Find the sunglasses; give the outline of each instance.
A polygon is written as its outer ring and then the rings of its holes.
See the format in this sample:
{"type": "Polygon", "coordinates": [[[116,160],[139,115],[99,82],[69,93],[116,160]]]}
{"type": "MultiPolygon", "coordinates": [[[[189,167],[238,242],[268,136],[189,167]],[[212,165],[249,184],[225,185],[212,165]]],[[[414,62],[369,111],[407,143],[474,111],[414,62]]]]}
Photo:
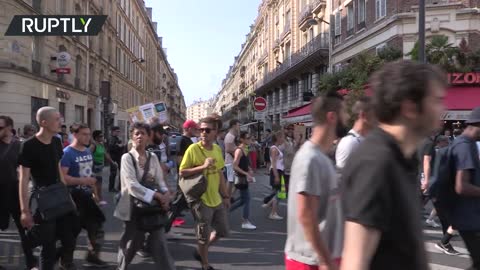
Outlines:
{"type": "Polygon", "coordinates": [[[201,133],[205,132],[206,134],[210,134],[211,132],[212,131],[217,129],[205,128],[200,128],[198,129],[201,133]]]}

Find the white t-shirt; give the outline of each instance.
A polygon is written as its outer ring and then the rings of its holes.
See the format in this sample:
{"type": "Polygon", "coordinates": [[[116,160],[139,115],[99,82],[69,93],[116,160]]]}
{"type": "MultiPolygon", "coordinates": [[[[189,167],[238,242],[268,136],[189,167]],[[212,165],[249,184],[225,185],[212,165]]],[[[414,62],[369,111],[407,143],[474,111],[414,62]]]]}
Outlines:
{"type": "Polygon", "coordinates": [[[342,138],[337,146],[335,155],[336,163],[337,168],[342,169],[344,168],[347,160],[352,153],[364,138],[353,129],[349,131],[348,135],[342,138]]]}
{"type": "Polygon", "coordinates": [[[225,164],[232,164],[234,159],[234,158],[231,154],[227,153],[227,149],[233,149],[233,151],[236,147],[235,142],[235,135],[230,132],[228,132],[224,139],[225,149],[225,164]]]}
{"type": "Polygon", "coordinates": [[[301,193],[318,197],[319,201],[319,207],[317,215],[319,222],[318,227],[320,231],[322,239],[328,248],[333,259],[340,258],[343,245],[343,219],[338,177],[330,158],[321,151],[321,149],[310,141],[306,141],[298,151],[295,157],[292,165],[289,189],[291,196],[288,196],[288,213],[287,232],[288,232],[285,250],[287,258],[309,265],[319,265],[319,258],[309,242],[305,238],[305,234],[302,226],[298,221],[298,210],[297,196],[292,195],[292,192],[296,194],[301,193]]]}

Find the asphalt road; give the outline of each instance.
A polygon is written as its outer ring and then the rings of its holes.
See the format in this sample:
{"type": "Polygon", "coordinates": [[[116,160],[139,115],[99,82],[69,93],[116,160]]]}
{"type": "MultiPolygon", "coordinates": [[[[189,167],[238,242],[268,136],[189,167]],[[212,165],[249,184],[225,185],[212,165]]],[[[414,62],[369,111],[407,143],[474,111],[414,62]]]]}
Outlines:
{"type": "MultiPolygon", "coordinates": [[[[241,208],[230,215],[231,236],[220,241],[210,249],[210,262],[215,269],[232,270],[264,270],[283,269],[283,249],[286,236],[286,221],[274,221],[267,219],[268,212],[261,207],[263,197],[269,193],[268,178],[261,170],[256,176],[257,182],[252,184],[251,189],[252,193],[251,220],[258,228],[254,231],[245,231],[241,229],[241,208]]],[[[436,270],[449,270],[464,269],[469,266],[470,260],[460,238],[456,237],[452,242],[463,255],[459,256],[451,256],[441,253],[434,246],[436,241],[441,240],[441,231],[437,229],[425,228],[426,246],[431,260],[431,269],[436,270]]],[[[169,239],[169,248],[179,270],[200,269],[199,264],[191,257],[195,246],[195,240],[192,217],[187,211],[185,217],[186,223],[181,227],[174,228],[173,231],[182,235],[177,239],[169,239]]],[[[104,260],[113,265],[108,269],[115,269],[117,255],[118,243],[123,227],[122,223],[113,217],[113,204],[112,194],[105,194],[110,204],[104,207],[107,218],[105,226],[106,235],[105,242],[101,255],[104,260]]],[[[17,233],[11,223],[10,229],[4,232],[0,232],[0,264],[8,269],[24,269],[23,256],[20,248],[17,233]]],[[[77,266],[81,270],[87,246],[85,233],[82,233],[78,243],[75,258],[77,266]]],[[[151,259],[142,259],[137,256],[129,269],[134,270],[143,270],[154,269],[151,259]]],[[[284,217],[286,213],[286,204],[281,202],[280,213],[284,217]]],[[[105,171],[105,176],[108,176],[108,171],[105,171]]]]}

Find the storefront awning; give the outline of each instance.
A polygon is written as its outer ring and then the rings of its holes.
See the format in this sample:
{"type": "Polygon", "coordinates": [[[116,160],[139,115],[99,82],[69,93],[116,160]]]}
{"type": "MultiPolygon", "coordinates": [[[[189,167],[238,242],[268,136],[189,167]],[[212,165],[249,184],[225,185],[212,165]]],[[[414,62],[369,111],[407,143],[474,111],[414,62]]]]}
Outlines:
{"type": "Polygon", "coordinates": [[[447,94],[445,98],[444,102],[446,109],[451,110],[471,110],[476,107],[480,106],[480,87],[451,86],[447,90],[447,94]]]}
{"type": "Polygon", "coordinates": [[[296,117],[300,116],[309,115],[311,111],[311,107],[312,105],[313,104],[309,103],[308,104],[295,108],[289,111],[286,116],[282,117],[285,118],[289,118],[296,117]]]}

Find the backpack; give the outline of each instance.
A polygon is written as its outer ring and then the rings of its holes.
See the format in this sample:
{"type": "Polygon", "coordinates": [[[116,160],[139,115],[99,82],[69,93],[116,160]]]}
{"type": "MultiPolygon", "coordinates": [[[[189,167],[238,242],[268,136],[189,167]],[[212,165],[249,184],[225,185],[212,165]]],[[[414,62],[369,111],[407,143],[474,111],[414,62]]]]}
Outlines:
{"type": "Polygon", "coordinates": [[[444,208],[442,209],[451,210],[457,200],[458,196],[455,190],[455,182],[456,172],[455,168],[452,154],[452,150],[455,145],[454,143],[453,145],[439,149],[436,154],[434,166],[432,172],[431,180],[432,182],[428,189],[428,193],[430,197],[438,206],[444,208]]]}

